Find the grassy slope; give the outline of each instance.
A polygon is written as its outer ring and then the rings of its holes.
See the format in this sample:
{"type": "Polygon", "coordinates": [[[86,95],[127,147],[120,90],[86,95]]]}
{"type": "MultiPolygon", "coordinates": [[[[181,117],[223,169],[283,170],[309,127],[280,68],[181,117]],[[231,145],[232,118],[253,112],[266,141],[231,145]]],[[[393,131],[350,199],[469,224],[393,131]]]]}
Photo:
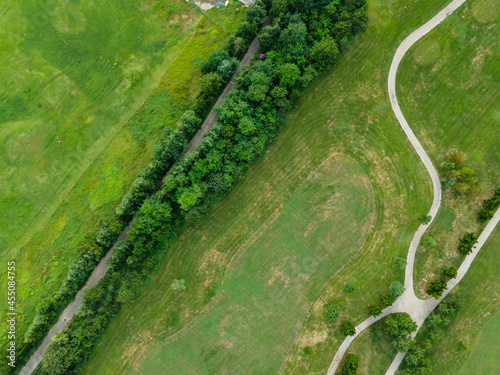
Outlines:
{"type": "MultiPolygon", "coordinates": [[[[261,373],[283,361],[291,347],[290,335],[300,334],[289,363],[281,370],[300,373],[323,373],[341,340],[337,328],[329,329],[323,324],[322,301],[338,298],[343,306],[343,316],[352,316],[357,322],[367,317],[366,305],[376,300],[392,281],[403,276],[392,269],[395,256],[405,256],[410,239],[418,225],[415,217],[429,206],[431,195],[427,175],[393,117],[385,92],[387,74],[393,51],[408,32],[408,26],[415,29],[447,2],[421,0],[410,8],[403,2],[370,2],[371,25],[369,31],[353,44],[338,66],[311,87],[288,119],[288,125],[263,159],[256,163],[226,201],[220,203],[205,224],[189,228],[167,253],[159,274],[136,303],[125,309],[115,321],[96,355],[87,368],[86,373],[133,372],[170,371],[185,373],[200,371],[261,373]],[[274,222],[273,214],[287,208],[286,202],[297,200],[298,188],[310,173],[332,154],[337,155],[347,154],[359,162],[370,178],[376,204],[375,218],[366,244],[357,250],[358,257],[353,257],[355,249],[349,250],[352,261],[339,270],[339,260],[319,277],[307,272],[293,303],[284,306],[285,295],[266,307],[266,316],[285,316],[279,324],[262,318],[247,332],[251,335],[248,345],[228,338],[249,327],[242,320],[241,310],[252,320],[262,311],[251,303],[269,295],[268,287],[261,285],[260,290],[248,278],[253,274],[260,276],[274,271],[271,263],[262,271],[260,254],[272,251],[273,239],[261,240],[261,232],[274,222]],[[176,296],[168,289],[174,278],[185,278],[188,289],[176,296]],[[304,310],[310,308],[324,285],[333,276],[320,300],[314,305],[306,325],[301,329],[304,310]],[[316,344],[309,362],[301,360],[302,347],[316,344]],[[228,261],[239,248],[237,259],[248,259],[245,270],[228,261]],[[347,280],[358,288],[354,296],[345,296],[343,286],[347,280]],[[307,298],[303,297],[312,276],[318,285],[307,298]],[[253,292],[246,299],[242,299],[239,283],[253,292]],[[207,289],[215,285],[218,293],[210,302],[207,289]],[[274,347],[275,335],[287,339],[274,347]],[[259,255],[251,258],[249,249],[259,255]],[[225,316],[219,306],[228,308],[225,316]],[[389,12],[402,15],[395,19],[389,12]],[[292,332],[283,331],[282,325],[289,328],[292,332]],[[211,344],[205,337],[214,339],[211,344]]],[[[284,230],[291,232],[283,243],[287,246],[295,235],[293,222],[281,228],[273,228],[276,237],[282,238],[284,230]]],[[[309,223],[314,228],[321,222],[314,220],[309,223]]],[[[338,235],[334,244],[345,239],[338,235]]],[[[315,261],[306,256],[302,262],[315,261]]],[[[301,250],[291,247],[294,255],[301,250]]],[[[312,270],[322,266],[320,261],[312,270]]]]}
{"type": "MultiPolygon", "coordinates": [[[[67,178],[59,182],[62,192],[38,200],[37,207],[44,207],[51,212],[40,219],[33,218],[36,229],[18,253],[15,248],[1,254],[2,260],[16,260],[18,272],[18,309],[23,312],[18,321],[17,331],[21,338],[33,316],[36,305],[46,296],[56,291],[75,254],[75,245],[89,229],[96,226],[100,216],[113,209],[132,182],[139,169],[149,161],[153,140],[164,125],[174,126],[183,111],[189,107],[196,92],[200,75],[199,71],[193,64],[196,58],[205,58],[213,50],[219,47],[227,33],[219,27],[203,19],[196,10],[177,0],[157,2],[154,9],[141,8],[144,13],[137,12],[135,22],[140,22],[145,12],[151,12],[149,22],[158,22],[158,35],[164,35],[165,42],[156,41],[162,54],[157,56],[149,52],[139,60],[139,56],[132,58],[127,65],[131,75],[141,82],[141,70],[147,58],[157,60],[157,72],[147,73],[152,76],[142,84],[143,88],[129,87],[122,96],[134,98],[138,102],[129,108],[124,105],[109,112],[99,109],[107,103],[102,97],[92,108],[73,109],[75,116],[84,112],[90,115],[95,111],[95,118],[104,117],[96,129],[108,132],[94,142],[85,160],[83,155],[80,165],[69,168],[67,178]],[[114,116],[114,110],[132,117],[116,123],[119,116],[114,116]],[[75,180],[69,180],[72,172],[78,172],[75,180]]],[[[11,140],[19,139],[18,149],[25,143],[21,138],[30,136],[21,128],[4,124],[0,131],[0,137],[7,140],[1,152],[8,152],[7,147],[16,143],[11,140]]],[[[64,146],[61,157],[79,152],[65,145],[66,139],[59,137],[63,143],[52,144],[52,138],[48,143],[49,148],[64,146]]],[[[34,168],[37,161],[49,160],[50,155],[44,154],[36,158],[24,158],[28,162],[24,167],[27,173],[30,168],[34,168]]],[[[129,38],[138,38],[132,26],[134,18],[129,18],[130,31],[124,27],[122,44],[129,38]]],[[[234,18],[229,14],[219,21],[232,25],[244,15],[237,11],[234,18]]],[[[50,124],[49,133],[55,132],[54,127],[64,127],[66,123],[55,118],[50,124]]],[[[108,70],[90,69],[90,74],[110,74],[108,70]]],[[[47,183],[40,176],[44,173],[43,169],[30,173],[39,177],[40,183],[47,183]]],[[[82,130],[74,129],[66,133],[73,138],[87,127],[82,130]]],[[[6,188],[15,182],[2,180],[0,186],[6,188]]],[[[58,107],[61,112],[67,104],[63,101],[58,107]]],[[[97,77],[95,84],[106,87],[97,77]]],[[[58,173],[64,173],[61,163],[58,173]]],[[[231,9],[235,12],[236,5],[232,4],[231,9]]],[[[76,99],[67,106],[75,105],[76,99]]],[[[32,186],[29,191],[38,190],[32,186]]],[[[27,50],[24,55],[31,56],[27,50]]]]}
{"type": "MultiPolygon", "coordinates": [[[[339,92],[337,101],[331,104],[331,113],[342,121],[353,123],[352,130],[354,136],[358,136],[361,129],[367,127],[370,137],[365,141],[356,141],[351,144],[370,169],[372,182],[376,184],[377,210],[379,214],[371,235],[360,256],[354,259],[337,275],[333,278],[311,310],[288,359],[281,370],[287,374],[323,374],[330,364],[337,349],[344,337],[340,334],[339,326],[343,320],[350,319],[356,324],[368,317],[367,304],[378,303],[379,294],[387,292],[388,285],[395,279],[403,281],[404,274],[393,269],[392,265],[396,255],[405,258],[410,241],[418,225],[415,220],[419,213],[428,210],[431,195],[428,178],[410,145],[405,139],[398,124],[393,117],[387,95],[387,74],[394,51],[405,36],[429,19],[448,2],[444,1],[420,1],[410,4],[404,1],[369,1],[370,26],[368,30],[353,46],[339,66],[333,70],[331,77],[326,78],[332,92],[339,92]],[[341,306],[341,314],[337,324],[328,327],[324,322],[323,304],[332,300],[341,306]],[[343,286],[347,282],[357,287],[354,295],[345,294],[343,286]],[[312,354],[304,356],[303,346],[312,346],[312,354]]],[[[389,365],[391,359],[389,354],[381,349],[381,354],[377,359],[377,368],[383,368],[389,365]]],[[[368,366],[362,354],[360,368],[366,370],[368,366]]],[[[365,345],[354,343],[360,353],[365,345]]]]}
{"type": "Polygon", "coordinates": [[[464,165],[474,169],[477,181],[484,192],[484,197],[475,198],[459,196],[449,189],[444,192],[443,206],[429,232],[438,242],[437,249],[424,251],[421,247],[416,257],[415,285],[421,296],[425,296],[424,291],[427,281],[438,276],[441,265],[452,264],[457,268],[463,259],[457,251],[458,238],[470,230],[478,233],[481,227],[475,219],[481,200],[492,195],[494,188],[500,186],[500,174],[497,167],[500,163],[500,143],[498,132],[500,125],[500,67],[497,56],[500,52],[500,27],[498,23],[500,7],[495,0],[470,0],[453,15],[415,45],[403,61],[398,76],[399,94],[403,111],[434,163],[439,166],[449,152],[457,150],[469,156],[464,165]]]}

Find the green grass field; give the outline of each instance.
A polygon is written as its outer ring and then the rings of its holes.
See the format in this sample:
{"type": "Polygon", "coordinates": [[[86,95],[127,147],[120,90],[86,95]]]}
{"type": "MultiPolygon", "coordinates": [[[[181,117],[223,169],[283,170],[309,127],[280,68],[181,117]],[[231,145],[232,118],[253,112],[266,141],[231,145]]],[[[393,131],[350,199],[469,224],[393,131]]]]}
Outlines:
{"type": "MultiPolygon", "coordinates": [[[[410,6],[405,1],[371,1],[369,11],[371,22],[368,31],[354,42],[337,67],[315,82],[288,117],[287,126],[263,158],[255,163],[235,190],[212,211],[204,224],[189,227],[184,234],[169,250],[156,277],[133,305],[123,308],[83,373],[173,373],[177,374],[220,373],[324,373],[343,338],[337,325],[326,327],[323,316],[323,304],[331,300],[338,301],[342,310],[339,322],[349,317],[358,323],[368,316],[367,305],[377,300],[395,278],[403,281],[403,273],[392,268],[395,257],[406,256],[408,245],[418,225],[417,216],[431,205],[431,189],[428,177],[392,114],[386,91],[386,81],[392,53],[403,38],[439,10],[447,1],[421,0],[410,6]],[[373,208],[373,219],[365,230],[360,224],[354,238],[349,227],[356,216],[353,206],[339,207],[334,205],[321,216],[312,217],[307,203],[289,212],[302,201],[303,187],[311,174],[333,157],[342,176],[330,172],[332,190],[342,192],[352,179],[351,174],[368,177],[372,195],[353,188],[349,195],[373,208]],[[172,293],[170,286],[174,279],[185,279],[187,289],[179,294],[172,293]],[[308,236],[311,242],[303,243],[304,219],[315,235],[308,236]],[[332,220],[332,214],[338,224],[327,230],[321,225],[324,219],[332,220]],[[353,295],[343,292],[346,281],[357,289],[353,295]],[[312,346],[313,353],[305,358],[304,346],[312,346]],[[317,246],[317,241],[323,241],[328,247],[317,246]]],[[[380,359],[380,369],[391,360],[388,353],[380,359]]]]}
{"type": "Polygon", "coordinates": [[[500,163],[500,144],[498,134],[500,126],[500,65],[497,58],[500,52],[500,27],[496,22],[500,16],[500,7],[495,0],[470,0],[440,25],[417,43],[402,61],[398,77],[399,95],[401,107],[407,119],[438,169],[450,152],[458,151],[467,155],[465,165],[473,169],[479,186],[485,194],[476,198],[456,194],[451,188],[444,191],[442,208],[428,233],[437,239],[437,248],[430,250],[419,249],[416,258],[415,286],[421,297],[427,297],[424,291],[428,281],[439,276],[441,266],[448,264],[458,267],[463,258],[457,250],[458,240],[466,232],[479,232],[481,227],[475,218],[482,200],[491,196],[495,187],[500,186],[500,174],[497,167],[500,163]]]}
{"type": "MultiPolygon", "coordinates": [[[[17,329],[21,344],[23,334],[33,317],[36,305],[58,289],[76,252],[76,246],[86,233],[97,226],[100,218],[111,212],[130,186],[140,168],[149,162],[154,140],[164,126],[174,126],[179,117],[193,102],[200,76],[196,61],[207,57],[211,51],[218,48],[228,33],[181,0],[130,3],[117,0],[100,6],[85,2],[78,5],[66,2],[50,2],[41,7],[40,2],[11,3],[0,19],[3,35],[0,42],[1,51],[10,51],[7,59],[2,60],[0,79],[6,89],[0,94],[0,140],[0,166],[7,172],[0,175],[1,209],[0,215],[2,251],[0,255],[1,262],[15,260],[17,265],[17,308],[20,313],[17,329]],[[15,22],[25,26],[22,33],[9,26],[15,22]]],[[[245,14],[236,2],[232,2],[217,21],[234,30],[245,14]]],[[[1,269],[0,276],[5,277],[5,269],[1,269]]],[[[5,289],[1,289],[0,296],[5,297],[5,289]]]]}
{"type": "Polygon", "coordinates": [[[467,274],[454,291],[464,300],[464,305],[459,313],[445,330],[445,338],[434,346],[429,358],[433,366],[433,373],[447,375],[457,374],[462,375],[492,375],[497,374],[500,367],[500,363],[498,355],[499,347],[498,333],[500,329],[500,321],[499,317],[500,305],[499,291],[500,287],[500,275],[498,271],[497,253],[500,240],[500,229],[496,228],[474,261],[467,274]],[[466,345],[466,350],[459,347],[460,342],[466,345]]]}

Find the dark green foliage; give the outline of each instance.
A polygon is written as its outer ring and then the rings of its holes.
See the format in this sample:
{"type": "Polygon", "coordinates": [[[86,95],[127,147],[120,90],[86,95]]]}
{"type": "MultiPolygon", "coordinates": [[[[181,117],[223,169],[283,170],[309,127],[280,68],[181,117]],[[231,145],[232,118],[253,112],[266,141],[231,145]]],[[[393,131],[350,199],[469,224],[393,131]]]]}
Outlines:
{"type": "Polygon", "coordinates": [[[500,206],[500,188],[496,188],[493,197],[484,201],[482,209],[479,212],[477,217],[478,217],[479,222],[483,223],[489,220],[493,217],[495,212],[500,206]]]}
{"type": "Polygon", "coordinates": [[[346,336],[352,336],[356,334],[356,332],[355,327],[353,323],[348,321],[346,321],[342,323],[341,328],[341,332],[346,336]]]}
{"type": "Polygon", "coordinates": [[[405,289],[403,285],[398,281],[395,281],[391,283],[389,287],[389,293],[391,297],[395,300],[404,293],[405,289]]]}
{"type": "MultiPolygon", "coordinates": [[[[125,242],[120,243],[111,259],[106,278],[86,293],[84,304],[73,320],[49,347],[44,358],[44,372],[51,374],[69,374],[78,372],[79,367],[91,354],[93,348],[122,304],[134,299],[156,268],[164,251],[186,223],[201,219],[205,210],[227,195],[253,161],[263,155],[267,146],[273,142],[285,124],[284,116],[286,112],[324,66],[316,66],[313,55],[332,56],[334,50],[332,42],[318,43],[331,37],[339,46],[346,46],[357,32],[366,26],[366,2],[341,0],[333,5],[325,1],[304,2],[298,9],[293,8],[298,4],[278,0],[271,3],[257,1],[246,21],[242,23],[235,38],[228,39],[227,50],[215,51],[200,68],[205,75],[213,74],[204,80],[204,94],[199,96],[193,112],[185,113],[177,130],[167,132],[155,147],[152,161],[140,174],[116,211],[121,217],[128,218],[135,214],[136,218],[125,242]],[[216,108],[218,121],[195,151],[187,153],[173,166],[201,123],[199,116],[205,113],[218,88],[222,89],[218,75],[223,79],[229,79],[235,66],[231,56],[236,54],[234,49],[236,44],[251,40],[257,31],[263,12],[256,7],[269,8],[276,18],[270,28],[265,28],[266,35],[262,36],[261,52],[266,54],[265,61],[258,61],[243,69],[236,78],[237,88],[227,95],[223,104],[216,108]],[[162,178],[169,170],[158,191],[149,197],[157,189],[162,178]],[[320,28],[315,22],[320,19],[325,22],[320,28]]],[[[349,335],[356,334],[353,323],[345,322],[341,330],[349,335]]],[[[346,283],[346,292],[353,293],[354,287],[346,283]]],[[[100,237],[107,244],[105,230],[100,237]]]]}
{"type": "Polygon", "coordinates": [[[458,249],[462,255],[467,255],[472,252],[472,248],[477,242],[477,236],[473,233],[467,233],[460,241],[458,247],[458,249]]]}
{"type": "Polygon", "coordinates": [[[457,269],[453,267],[448,266],[444,266],[441,268],[441,272],[446,276],[452,278],[456,278],[457,274],[457,269]]]}
{"type": "Polygon", "coordinates": [[[432,281],[429,284],[428,288],[426,289],[426,293],[432,296],[437,299],[442,295],[445,289],[447,289],[447,285],[445,280],[439,279],[438,280],[432,281]]]}
{"type": "Polygon", "coordinates": [[[380,297],[381,304],[385,307],[391,306],[393,304],[394,300],[390,295],[386,294],[382,294],[380,297]]]}
{"type": "Polygon", "coordinates": [[[333,303],[329,303],[324,306],[325,319],[327,323],[333,323],[336,321],[340,314],[340,309],[338,305],[333,303]]]}
{"type": "Polygon", "coordinates": [[[344,288],[345,292],[349,294],[354,294],[355,292],[355,287],[352,285],[348,283],[345,283],[344,288]]]}
{"type": "Polygon", "coordinates": [[[405,352],[408,348],[412,346],[413,341],[409,335],[417,330],[417,324],[412,320],[408,314],[404,313],[398,313],[387,316],[384,321],[383,329],[385,333],[389,336],[395,348],[400,352],[405,352]]]}
{"type": "Polygon", "coordinates": [[[343,369],[340,371],[339,375],[356,375],[359,363],[359,361],[357,357],[353,354],[352,353],[348,353],[345,360],[343,369]]]}
{"type": "Polygon", "coordinates": [[[339,51],[336,43],[334,39],[328,37],[321,40],[314,45],[313,52],[315,66],[319,69],[324,69],[334,64],[337,60],[339,55],[339,51]]]}
{"type": "Polygon", "coordinates": [[[423,213],[419,215],[418,220],[423,224],[427,225],[432,220],[432,216],[424,213],[423,213]]]}
{"type": "Polygon", "coordinates": [[[426,357],[431,351],[433,343],[443,338],[444,334],[443,328],[449,324],[454,316],[458,314],[462,302],[454,296],[450,297],[442,301],[434,311],[427,317],[426,324],[429,329],[424,339],[417,345],[413,345],[409,348],[400,372],[402,374],[411,375],[432,374],[432,367],[430,361],[426,357]]]}
{"type": "Polygon", "coordinates": [[[379,305],[375,304],[370,304],[368,307],[369,313],[375,317],[383,313],[379,305]]]}
{"type": "Polygon", "coordinates": [[[422,245],[426,248],[432,248],[436,247],[437,243],[433,236],[423,236],[421,242],[422,245]]]}
{"type": "Polygon", "coordinates": [[[312,350],[311,347],[307,346],[303,348],[303,350],[304,354],[308,355],[312,354],[312,350]]]}

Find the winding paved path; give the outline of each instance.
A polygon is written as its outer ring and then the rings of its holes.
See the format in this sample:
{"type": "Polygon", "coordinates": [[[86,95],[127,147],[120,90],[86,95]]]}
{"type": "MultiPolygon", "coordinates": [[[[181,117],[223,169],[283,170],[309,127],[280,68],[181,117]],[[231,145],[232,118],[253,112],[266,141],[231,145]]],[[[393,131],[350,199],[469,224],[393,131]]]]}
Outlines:
{"type": "MultiPolygon", "coordinates": [[[[26,364],[20,371],[19,375],[29,375],[36,369],[40,362],[53,337],[56,333],[61,332],[81,307],[83,298],[83,294],[87,289],[97,285],[100,280],[105,276],[107,269],[107,262],[112,255],[115,247],[119,242],[125,239],[127,234],[130,229],[132,223],[131,221],[120,235],[115,243],[91,274],[85,286],[77,293],[74,301],[67,306],[60,316],[58,321],[50,330],[41,344],[26,364]]],[[[216,103],[216,105],[220,105],[226,96],[234,87],[234,80],[236,75],[245,65],[249,65],[258,48],[257,37],[252,42],[234,74],[216,103]]],[[[194,150],[202,141],[205,134],[213,127],[216,122],[217,118],[216,112],[212,110],[207,117],[199,130],[194,136],[185,150],[181,153],[181,157],[190,150],[194,150]]],[[[262,26],[266,25],[269,21],[267,20],[262,26]]]]}
{"type": "MultiPolygon", "coordinates": [[[[447,282],[447,288],[439,300],[432,298],[425,300],[420,299],[414,294],[413,277],[414,261],[417,248],[422,236],[438,212],[441,203],[442,193],[439,176],[432,162],[408,124],[400,108],[396,94],[396,76],[399,65],[407,51],[421,38],[438,25],[467,0],[453,0],[429,21],[409,35],[399,46],[396,51],[390,68],[388,80],[388,91],[392,109],[400,125],[425,166],[432,180],[434,196],[429,213],[433,219],[426,225],[420,225],[410,244],[405,272],[405,291],[402,296],[397,299],[393,305],[384,309],[381,315],[375,317],[371,316],[356,327],[356,334],[345,339],[338,350],[328,370],[327,375],[334,375],[350,344],[363,330],[389,314],[401,312],[406,312],[417,323],[418,331],[427,317],[441,301],[463,278],[475,257],[500,220],[500,209],[498,209],[479,237],[478,242],[473,248],[473,252],[466,257],[459,269],[457,277],[447,282]]],[[[405,353],[398,353],[385,375],[394,374],[404,358],[405,353]]],[[[416,331],[411,337],[416,337],[416,331]]]]}

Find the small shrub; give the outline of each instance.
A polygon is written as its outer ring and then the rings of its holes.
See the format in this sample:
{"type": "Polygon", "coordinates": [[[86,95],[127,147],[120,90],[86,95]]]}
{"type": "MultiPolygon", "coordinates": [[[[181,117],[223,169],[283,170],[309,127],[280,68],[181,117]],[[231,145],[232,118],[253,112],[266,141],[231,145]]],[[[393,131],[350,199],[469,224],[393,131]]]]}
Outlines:
{"type": "Polygon", "coordinates": [[[428,249],[430,248],[434,248],[437,244],[435,239],[431,236],[423,236],[421,242],[421,243],[424,247],[428,249]]]}
{"type": "Polygon", "coordinates": [[[443,165],[443,168],[446,170],[454,170],[456,168],[456,164],[450,161],[446,161],[443,165]]]}
{"type": "Polygon", "coordinates": [[[389,287],[389,293],[391,297],[395,300],[404,293],[405,289],[403,285],[398,281],[393,281],[389,287]]]}
{"type": "Polygon", "coordinates": [[[171,289],[174,291],[180,292],[185,290],[186,288],[185,284],[185,280],[183,279],[180,280],[174,279],[173,283],[171,285],[171,289]]]}
{"type": "Polygon", "coordinates": [[[355,292],[355,287],[352,285],[348,283],[346,283],[344,287],[345,292],[349,294],[354,294],[355,292]]]}
{"type": "Polygon", "coordinates": [[[357,357],[353,354],[351,353],[347,353],[345,361],[344,366],[339,375],[356,375],[359,363],[359,361],[357,357]]]}
{"type": "Polygon", "coordinates": [[[447,290],[447,285],[445,281],[446,280],[439,279],[429,283],[429,285],[426,291],[426,293],[432,296],[437,299],[442,296],[443,293],[446,288],[447,290]]]}
{"type": "Polygon", "coordinates": [[[404,271],[406,267],[407,263],[407,261],[403,258],[399,257],[395,259],[394,264],[395,269],[399,270],[400,271],[404,271]]]}
{"type": "Polygon", "coordinates": [[[441,268],[441,272],[446,276],[452,278],[456,278],[458,272],[456,268],[448,266],[444,266],[441,268]]]}
{"type": "Polygon", "coordinates": [[[341,328],[341,332],[346,336],[352,336],[356,334],[356,332],[355,327],[353,323],[348,321],[344,321],[346,322],[343,322],[341,328]]]}
{"type": "Polygon", "coordinates": [[[338,305],[331,303],[324,305],[324,307],[325,319],[327,323],[333,323],[336,321],[340,314],[340,309],[338,305]]]}
{"type": "Polygon", "coordinates": [[[394,301],[394,300],[390,295],[386,294],[382,294],[380,297],[381,304],[385,307],[388,307],[392,305],[394,301]]]}
{"type": "Polygon", "coordinates": [[[308,355],[312,354],[312,348],[308,346],[304,347],[303,350],[304,354],[308,355]]]}

